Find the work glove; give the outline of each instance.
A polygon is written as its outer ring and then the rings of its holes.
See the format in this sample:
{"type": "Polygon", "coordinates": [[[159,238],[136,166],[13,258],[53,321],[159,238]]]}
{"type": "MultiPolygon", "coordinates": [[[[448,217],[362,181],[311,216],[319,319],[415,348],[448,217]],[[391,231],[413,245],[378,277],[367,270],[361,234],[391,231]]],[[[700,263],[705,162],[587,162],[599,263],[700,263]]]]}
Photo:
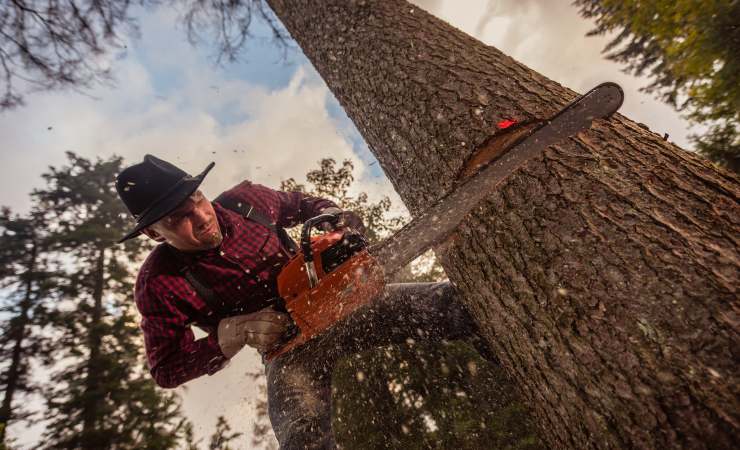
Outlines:
{"type": "Polygon", "coordinates": [[[362,220],[359,215],[351,211],[345,211],[335,207],[329,207],[321,211],[321,214],[330,214],[339,216],[339,220],[336,225],[326,222],[320,225],[320,228],[324,231],[333,231],[336,229],[345,228],[349,228],[364,235],[366,234],[366,229],[362,220]]]}
{"type": "Polygon", "coordinates": [[[269,308],[264,309],[253,313],[229,317],[221,320],[218,325],[218,344],[223,354],[228,358],[233,357],[243,346],[248,345],[255,348],[262,353],[270,350],[280,343],[281,339],[285,334],[291,322],[288,314],[282,313],[269,308]]]}

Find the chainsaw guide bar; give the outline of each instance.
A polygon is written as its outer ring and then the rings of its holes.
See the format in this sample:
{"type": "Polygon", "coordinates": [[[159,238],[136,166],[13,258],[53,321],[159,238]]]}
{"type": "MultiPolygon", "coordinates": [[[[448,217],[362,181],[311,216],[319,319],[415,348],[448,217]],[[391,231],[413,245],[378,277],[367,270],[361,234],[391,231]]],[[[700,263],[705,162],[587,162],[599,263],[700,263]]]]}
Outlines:
{"type": "Polygon", "coordinates": [[[371,304],[383,292],[387,280],[392,278],[396,271],[448,236],[470,212],[501,185],[508,177],[529,160],[543,152],[545,148],[589,128],[593,120],[608,118],[622,105],[623,90],[615,83],[606,83],[596,87],[567,106],[554,116],[529,132],[504,153],[461,182],[458,187],[435,204],[423,215],[408,224],[389,238],[372,247],[368,247],[365,237],[350,228],[342,228],[315,237],[311,237],[311,230],[322,222],[337,222],[337,218],[327,214],[314,217],[304,223],[299,252],[294,255],[283,268],[277,278],[278,291],[295,326],[288,338],[275,349],[266,353],[265,358],[269,361],[292,350],[321,335],[358,309],[371,304]]]}
{"type": "Polygon", "coordinates": [[[447,237],[471,211],[493,192],[513,173],[525,163],[541,153],[548,147],[588,129],[595,119],[607,119],[617,111],[622,104],[624,95],[620,86],[615,83],[609,82],[597,86],[568,105],[500,157],[481,169],[436,203],[421,216],[415,219],[389,238],[370,248],[370,252],[378,261],[385,275],[390,278],[397,271],[427,250],[447,237]]]}

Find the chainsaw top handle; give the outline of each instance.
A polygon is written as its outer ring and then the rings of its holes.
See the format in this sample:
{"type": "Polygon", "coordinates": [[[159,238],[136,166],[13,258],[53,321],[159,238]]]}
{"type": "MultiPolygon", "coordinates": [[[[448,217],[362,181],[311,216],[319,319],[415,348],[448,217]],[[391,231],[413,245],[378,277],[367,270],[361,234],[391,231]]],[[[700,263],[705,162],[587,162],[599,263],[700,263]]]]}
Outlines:
{"type": "Polygon", "coordinates": [[[330,214],[321,214],[305,221],[303,226],[300,245],[304,257],[304,261],[308,263],[313,261],[313,256],[310,237],[312,228],[322,223],[328,222],[333,225],[337,224],[340,218],[338,215],[330,214]]]}

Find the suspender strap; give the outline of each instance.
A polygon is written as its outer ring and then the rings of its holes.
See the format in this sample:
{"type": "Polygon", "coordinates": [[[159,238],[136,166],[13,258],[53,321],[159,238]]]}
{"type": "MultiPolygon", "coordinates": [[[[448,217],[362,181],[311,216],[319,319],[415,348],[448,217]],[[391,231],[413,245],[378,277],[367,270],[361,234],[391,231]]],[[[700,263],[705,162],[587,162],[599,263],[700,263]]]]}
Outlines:
{"type": "Polygon", "coordinates": [[[227,197],[222,194],[213,201],[220,204],[224,207],[240,214],[246,218],[254,221],[275,231],[277,227],[266,215],[256,209],[248,203],[238,201],[232,198],[227,197]]]}
{"type": "MultiPolygon", "coordinates": [[[[207,284],[202,282],[193,272],[190,267],[186,266],[181,269],[182,274],[196,292],[213,311],[221,317],[225,317],[239,313],[243,314],[257,311],[280,302],[283,299],[263,299],[259,302],[253,303],[248,310],[240,311],[236,311],[228,310],[225,304],[213,290],[207,284]]],[[[276,226],[265,214],[253,208],[253,206],[245,202],[240,202],[222,195],[213,201],[220,204],[224,207],[240,214],[246,218],[260,224],[277,233],[280,240],[284,247],[294,254],[298,251],[298,247],[294,240],[290,237],[284,228],[276,226]]]]}
{"type": "Polygon", "coordinates": [[[195,276],[190,267],[186,266],[182,270],[183,275],[198,294],[215,313],[222,317],[226,317],[229,311],[227,311],[223,302],[212,289],[203,283],[195,276]]]}
{"type": "Polygon", "coordinates": [[[281,305],[282,299],[278,298],[263,298],[256,302],[250,302],[250,304],[237,309],[228,309],[218,295],[209,287],[198,279],[188,266],[181,269],[184,276],[198,294],[211,309],[215,313],[221,318],[227,317],[239,314],[246,314],[259,311],[270,306],[276,306],[284,311],[284,306],[281,305]]]}
{"type": "Polygon", "coordinates": [[[293,254],[297,253],[298,249],[297,243],[290,237],[285,229],[276,225],[263,213],[257,210],[248,203],[239,201],[221,195],[213,201],[224,207],[240,214],[246,218],[262,225],[277,233],[280,240],[284,247],[288,249],[293,254]]]}

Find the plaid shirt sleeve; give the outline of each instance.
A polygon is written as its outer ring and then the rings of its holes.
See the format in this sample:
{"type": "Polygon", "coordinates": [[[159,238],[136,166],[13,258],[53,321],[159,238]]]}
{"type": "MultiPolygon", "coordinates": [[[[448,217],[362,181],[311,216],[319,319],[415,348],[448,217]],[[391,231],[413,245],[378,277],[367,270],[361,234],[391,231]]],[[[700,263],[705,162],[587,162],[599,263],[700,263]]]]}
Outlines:
{"type": "Polygon", "coordinates": [[[262,211],[269,214],[278,226],[286,228],[294,226],[320,214],[322,210],[331,207],[338,207],[335,203],[325,199],[309,196],[300,192],[287,192],[275,190],[259,184],[244,181],[224,194],[230,197],[247,202],[262,211]]]}
{"type": "Polygon", "coordinates": [[[173,388],[190,380],[206,374],[212,374],[221,369],[227,360],[220,349],[216,330],[212,329],[207,337],[195,339],[187,317],[174,306],[174,298],[181,289],[182,278],[161,275],[148,280],[140,275],[135,292],[137,306],[142,316],[140,325],[144,334],[146,352],[151,374],[159,386],[166,388],[173,388]]]}

